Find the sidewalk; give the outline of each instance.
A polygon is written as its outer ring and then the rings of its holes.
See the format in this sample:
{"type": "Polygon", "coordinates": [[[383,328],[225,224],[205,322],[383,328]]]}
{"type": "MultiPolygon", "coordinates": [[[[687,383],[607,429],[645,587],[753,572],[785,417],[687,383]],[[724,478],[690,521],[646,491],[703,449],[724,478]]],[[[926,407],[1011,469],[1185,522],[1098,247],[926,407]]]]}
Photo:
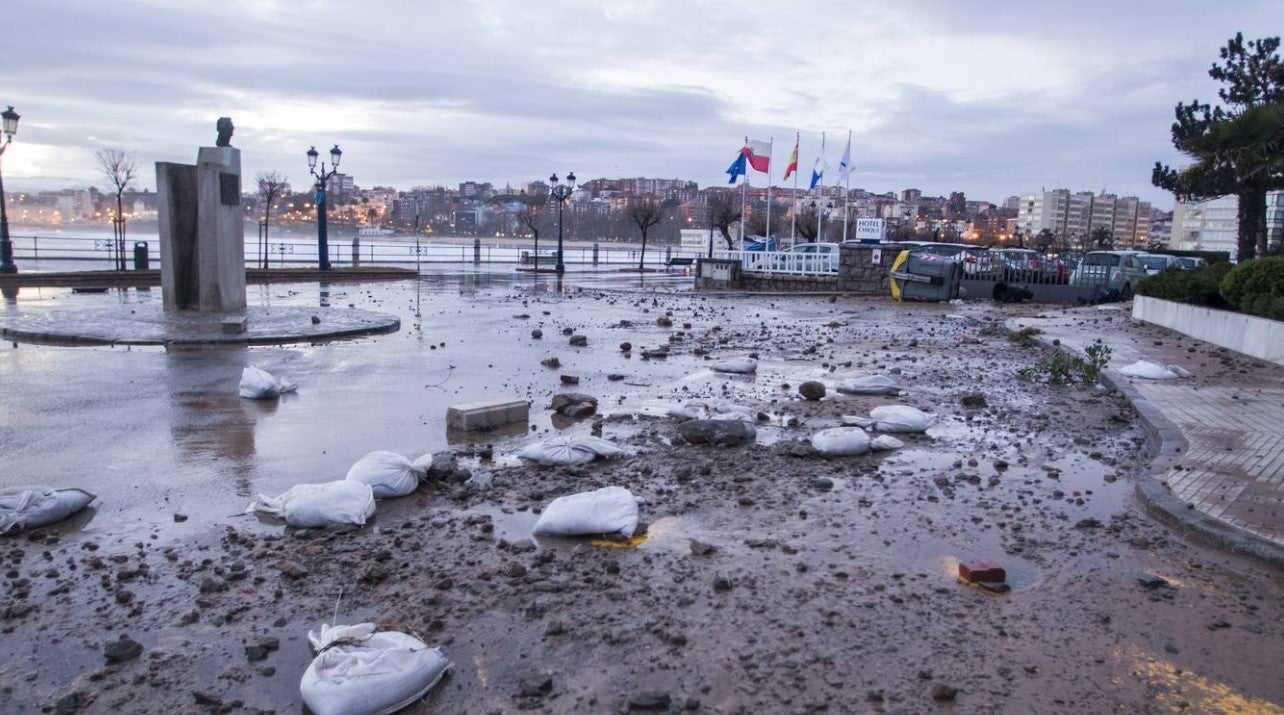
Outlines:
{"type": "Polygon", "coordinates": [[[1159,444],[1158,455],[1138,487],[1138,495],[1162,518],[1222,546],[1284,567],[1284,367],[1250,358],[1163,328],[1132,320],[1126,305],[1067,309],[1051,308],[1032,318],[1013,318],[1006,323],[1013,331],[1030,325],[1041,329],[1046,342],[1056,341],[1079,352],[1099,338],[1114,351],[1107,377],[1133,402],[1159,444]],[[1191,371],[1192,378],[1158,381],[1123,377],[1117,369],[1142,359],[1165,365],[1174,364],[1191,371]]]}

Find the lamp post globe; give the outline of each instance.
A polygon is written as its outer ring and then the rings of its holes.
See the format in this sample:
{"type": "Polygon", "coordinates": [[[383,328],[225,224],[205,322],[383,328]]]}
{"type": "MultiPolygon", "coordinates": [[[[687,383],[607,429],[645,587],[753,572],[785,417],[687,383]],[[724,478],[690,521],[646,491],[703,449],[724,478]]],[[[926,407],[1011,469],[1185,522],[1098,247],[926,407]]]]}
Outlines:
{"type": "Polygon", "coordinates": [[[331,266],[329,258],[328,243],[327,208],[327,183],[334,175],[341,160],[342,152],[336,143],[330,151],[331,166],[328,172],[324,162],[320,162],[320,170],[317,169],[320,154],[313,145],[306,154],[310,174],[316,178],[316,197],[318,241],[318,262],[320,270],[329,270],[331,266]]]}
{"type": "MultiPolygon", "coordinates": [[[[17,268],[13,261],[13,249],[8,227],[6,202],[4,194],[2,173],[0,176],[0,274],[12,274],[17,273],[17,268]]],[[[3,121],[2,127],[4,136],[4,141],[0,148],[1,157],[16,133],[20,117],[14,110],[13,106],[9,106],[6,110],[0,114],[3,121]]]]}
{"type": "Polygon", "coordinates": [[[568,172],[565,183],[561,182],[556,174],[550,175],[550,197],[558,202],[558,241],[555,270],[558,275],[562,275],[565,271],[563,244],[563,211],[565,200],[570,197],[573,192],[576,178],[573,172],[568,172]]]}

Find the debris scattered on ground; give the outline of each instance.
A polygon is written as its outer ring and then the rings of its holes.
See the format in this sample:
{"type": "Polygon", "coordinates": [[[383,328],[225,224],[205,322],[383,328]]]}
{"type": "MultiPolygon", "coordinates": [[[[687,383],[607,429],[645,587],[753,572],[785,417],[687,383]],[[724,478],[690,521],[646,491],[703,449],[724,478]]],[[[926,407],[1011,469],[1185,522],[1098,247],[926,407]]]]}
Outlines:
{"type": "Polygon", "coordinates": [[[729,419],[692,419],[678,425],[679,433],[685,441],[691,444],[704,444],[720,446],[738,446],[755,442],[757,432],[755,426],[749,422],[729,419]]]}
{"type": "Polygon", "coordinates": [[[809,401],[820,401],[826,394],[826,389],[824,384],[818,381],[807,381],[799,385],[798,392],[805,399],[809,401]]]}

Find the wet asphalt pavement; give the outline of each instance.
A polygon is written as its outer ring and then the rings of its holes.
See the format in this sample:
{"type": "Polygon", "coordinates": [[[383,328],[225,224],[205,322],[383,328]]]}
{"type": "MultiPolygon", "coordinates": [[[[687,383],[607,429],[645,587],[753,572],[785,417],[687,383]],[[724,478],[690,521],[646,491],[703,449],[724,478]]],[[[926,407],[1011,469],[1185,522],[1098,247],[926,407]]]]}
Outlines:
{"type": "MultiPolygon", "coordinates": [[[[199,348],[8,346],[0,350],[2,487],[36,483],[93,490],[101,504],[67,524],[0,541],[5,567],[0,684],[13,712],[35,712],[59,702],[88,711],[299,711],[298,678],[311,656],[302,635],[340,610],[342,620],[377,619],[411,626],[456,663],[451,676],[411,712],[679,712],[1279,712],[1284,699],[1281,578],[1250,563],[1189,543],[1150,521],[1132,499],[1132,481],[1147,462],[1143,435],[1125,403],[1104,389],[1038,387],[1015,381],[1013,371],[1040,358],[1040,348],[1012,345],[997,327],[1019,307],[892,304],[878,299],[693,297],[682,277],[571,276],[560,293],[552,279],[448,271],[415,284],[251,286],[252,304],[353,307],[398,315],[400,332],[355,340],[279,347],[199,348]],[[377,448],[408,455],[454,450],[480,485],[433,484],[404,499],[381,502],[375,522],[356,533],[319,535],[240,514],[253,495],[341,477],[356,459],[377,448]],[[543,405],[566,388],[599,397],[602,433],[635,453],[622,461],[569,469],[533,468],[511,459],[528,431],[455,436],[444,429],[447,405],[503,395],[531,400],[534,432],[589,431],[589,421],[556,425],[543,405]],[[643,498],[648,535],[632,546],[528,538],[538,508],[555,495],[621,483],[643,498]],[[937,426],[885,456],[819,460],[800,445],[814,431],[890,402],[910,404],[938,415],[937,426]],[[677,445],[665,408],[693,398],[764,413],[757,446],[726,449],[677,445]],[[299,383],[299,393],[268,404],[237,398],[239,372],[250,363],[299,383]],[[1013,593],[990,596],[955,579],[958,559],[989,558],[1007,567],[1013,593]],[[832,388],[856,374],[894,374],[909,391],[903,398],[837,397],[832,388]],[[103,667],[102,645],[124,634],[145,646],[139,660],[103,667]],[[713,374],[702,352],[717,358],[759,354],[757,376],[713,374]],[[248,663],[244,645],[265,637],[280,639],[280,652],[248,663]],[[826,382],[830,397],[804,403],[795,389],[804,379],[826,382]],[[642,360],[640,350],[672,345],[668,359],[642,360]],[[588,347],[570,347],[563,327],[588,337],[588,347]],[[962,407],[963,395],[982,395],[986,407],[962,407]],[[716,547],[711,554],[692,553],[692,539],[716,547]],[[476,457],[489,444],[497,460],[476,457]]],[[[45,289],[21,294],[19,311],[159,300],[159,291],[80,295],[45,289]]]]}

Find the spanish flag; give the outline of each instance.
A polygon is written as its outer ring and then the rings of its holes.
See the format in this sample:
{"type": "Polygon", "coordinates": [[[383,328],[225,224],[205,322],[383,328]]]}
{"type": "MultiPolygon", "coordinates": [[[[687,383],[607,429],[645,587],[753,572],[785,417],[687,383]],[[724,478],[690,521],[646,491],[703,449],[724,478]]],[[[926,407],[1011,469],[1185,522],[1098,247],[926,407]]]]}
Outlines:
{"type": "Polygon", "coordinates": [[[799,138],[797,135],[794,149],[784,173],[782,180],[787,180],[792,174],[796,172],[798,167],[799,145],[799,138]]]}

